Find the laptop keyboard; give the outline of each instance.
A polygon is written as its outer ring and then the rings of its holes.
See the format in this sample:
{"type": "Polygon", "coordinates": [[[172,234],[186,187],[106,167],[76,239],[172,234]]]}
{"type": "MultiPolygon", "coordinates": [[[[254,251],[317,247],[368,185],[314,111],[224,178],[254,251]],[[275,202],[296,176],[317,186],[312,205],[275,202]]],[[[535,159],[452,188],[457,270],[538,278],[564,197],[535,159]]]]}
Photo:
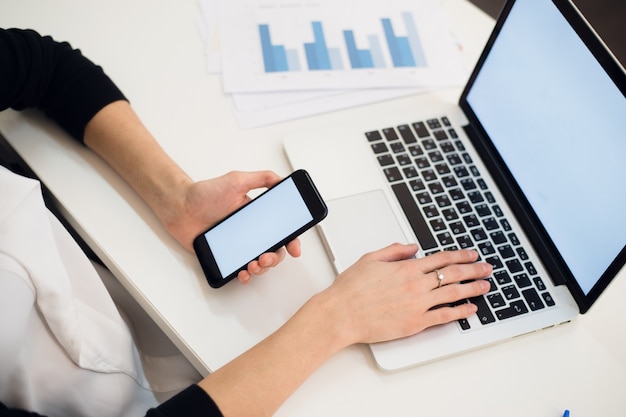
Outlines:
{"type": "MultiPolygon", "coordinates": [[[[382,170],[419,241],[426,256],[442,250],[449,250],[473,248],[479,252],[481,258],[493,266],[493,274],[488,279],[492,286],[488,294],[469,300],[478,306],[477,316],[482,326],[554,306],[554,301],[505,216],[447,117],[442,117],[369,132],[365,134],[382,170]]],[[[471,326],[468,320],[459,320],[460,329],[469,330],[471,326]]]]}

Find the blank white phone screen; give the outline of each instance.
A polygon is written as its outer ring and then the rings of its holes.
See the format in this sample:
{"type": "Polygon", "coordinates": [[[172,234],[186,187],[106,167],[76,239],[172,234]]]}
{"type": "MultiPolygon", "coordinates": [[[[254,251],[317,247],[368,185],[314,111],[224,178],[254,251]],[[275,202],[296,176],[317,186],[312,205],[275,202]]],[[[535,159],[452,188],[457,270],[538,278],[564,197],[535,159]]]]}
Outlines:
{"type": "Polygon", "coordinates": [[[217,226],[205,233],[205,237],[216,261],[218,267],[223,277],[228,276],[257,257],[282,240],[311,221],[313,218],[293,180],[289,178],[260,196],[247,206],[233,215],[217,226]]]}

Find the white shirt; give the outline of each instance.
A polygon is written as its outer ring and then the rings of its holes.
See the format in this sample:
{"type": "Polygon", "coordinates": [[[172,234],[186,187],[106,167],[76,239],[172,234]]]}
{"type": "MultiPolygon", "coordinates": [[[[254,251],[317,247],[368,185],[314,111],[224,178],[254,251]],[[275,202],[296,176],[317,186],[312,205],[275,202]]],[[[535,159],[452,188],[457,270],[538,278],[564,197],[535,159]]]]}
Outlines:
{"type": "MultiPolygon", "coordinates": [[[[11,407],[23,408],[50,416],[141,416],[150,408],[197,380],[199,376],[163,336],[157,333],[157,342],[151,337],[151,357],[141,353],[129,327],[113,301],[95,268],[60,223],[44,206],[39,183],[16,175],[0,166],[0,401],[11,407]],[[163,350],[155,357],[153,351],[163,350]]],[[[156,328],[146,317],[136,317],[142,330],[156,328]]],[[[122,288],[115,280],[108,278],[108,284],[117,292],[122,288]]]]}

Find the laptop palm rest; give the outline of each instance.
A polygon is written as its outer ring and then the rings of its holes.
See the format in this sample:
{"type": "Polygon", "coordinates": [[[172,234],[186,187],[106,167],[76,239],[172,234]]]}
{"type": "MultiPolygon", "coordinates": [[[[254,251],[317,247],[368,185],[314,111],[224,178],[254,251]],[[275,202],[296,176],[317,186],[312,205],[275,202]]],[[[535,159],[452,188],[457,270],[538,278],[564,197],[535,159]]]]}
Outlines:
{"type": "Polygon", "coordinates": [[[328,251],[333,259],[337,272],[341,272],[358,260],[364,254],[384,247],[394,243],[407,243],[408,241],[397,220],[384,194],[380,189],[359,194],[327,201],[329,212],[328,216],[319,226],[328,251]]]}

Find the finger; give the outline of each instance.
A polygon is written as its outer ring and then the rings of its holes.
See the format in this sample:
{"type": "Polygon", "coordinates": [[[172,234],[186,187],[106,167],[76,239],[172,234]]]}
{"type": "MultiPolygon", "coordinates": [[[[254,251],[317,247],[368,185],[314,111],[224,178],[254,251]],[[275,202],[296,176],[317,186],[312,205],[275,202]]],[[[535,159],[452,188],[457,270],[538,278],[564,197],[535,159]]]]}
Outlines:
{"type": "Polygon", "coordinates": [[[241,283],[245,285],[248,284],[251,280],[252,276],[251,275],[248,271],[244,270],[243,270],[238,273],[237,278],[240,282],[241,283]]]}
{"type": "Polygon", "coordinates": [[[442,268],[426,274],[428,280],[432,282],[434,289],[447,285],[469,280],[484,278],[490,275],[492,271],[492,267],[489,263],[483,262],[474,262],[476,263],[452,264],[442,268]]]}
{"type": "Polygon", "coordinates": [[[482,295],[488,292],[490,288],[490,283],[483,279],[478,279],[478,280],[462,284],[455,284],[447,285],[431,292],[431,302],[433,306],[437,306],[454,303],[460,300],[463,300],[482,295]]]}
{"type": "Polygon", "coordinates": [[[474,250],[456,250],[454,251],[443,251],[424,257],[422,262],[423,272],[426,273],[439,269],[440,270],[449,265],[454,264],[465,264],[475,262],[478,258],[478,253],[474,250]]]}
{"type": "Polygon", "coordinates": [[[290,255],[291,256],[295,258],[300,256],[301,254],[301,245],[300,240],[297,238],[286,244],[285,248],[290,255]]]}
{"type": "Polygon", "coordinates": [[[398,243],[394,243],[386,247],[373,252],[371,252],[363,256],[363,258],[387,262],[399,261],[409,259],[415,256],[419,248],[416,244],[408,244],[406,245],[398,243]]]}
{"type": "Polygon", "coordinates": [[[265,269],[273,267],[280,263],[285,257],[286,251],[284,247],[280,247],[276,252],[269,252],[262,254],[259,258],[257,263],[260,268],[265,269]]]}
{"type": "Polygon", "coordinates": [[[474,304],[467,303],[452,307],[443,307],[431,310],[425,314],[427,327],[444,324],[469,317],[477,312],[477,308],[474,304]]]}
{"type": "Polygon", "coordinates": [[[249,190],[260,188],[268,188],[276,184],[282,179],[279,175],[272,171],[266,170],[267,171],[244,172],[240,172],[241,177],[240,180],[240,184],[249,190]]]}

